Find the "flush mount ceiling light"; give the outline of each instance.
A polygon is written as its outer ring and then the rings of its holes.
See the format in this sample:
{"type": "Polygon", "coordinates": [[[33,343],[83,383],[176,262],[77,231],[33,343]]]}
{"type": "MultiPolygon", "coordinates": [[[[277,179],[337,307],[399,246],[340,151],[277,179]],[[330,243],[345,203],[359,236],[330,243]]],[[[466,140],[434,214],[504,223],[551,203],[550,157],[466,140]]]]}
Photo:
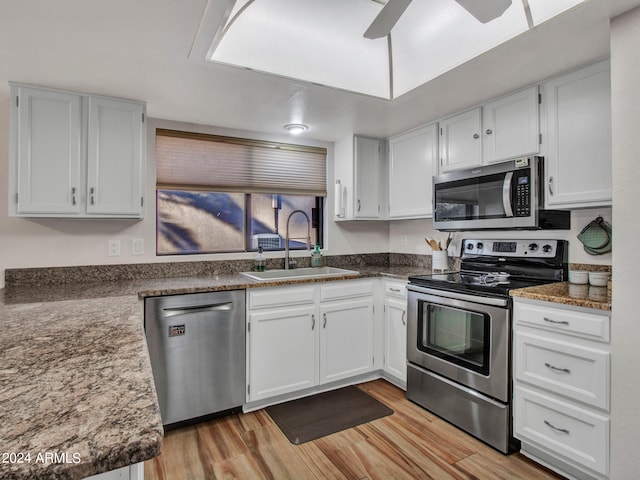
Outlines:
{"type": "Polygon", "coordinates": [[[286,131],[292,134],[299,134],[305,131],[309,128],[308,126],[304,124],[292,123],[293,124],[288,124],[283,127],[286,131]]]}
{"type": "Polygon", "coordinates": [[[210,26],[216,30],[198,33],[207,36],[207,61],[223,64],[385,99],[394,99],[539,25],[549,19],[586,1],[582,0],[461,0],[420,1],[402,0],[272,0],[266,1],[244,0],[220,0],[226,7],[223,18],[210,26]],[[362,34],[379,21],[383,23],[365,38],[362,34]]]}

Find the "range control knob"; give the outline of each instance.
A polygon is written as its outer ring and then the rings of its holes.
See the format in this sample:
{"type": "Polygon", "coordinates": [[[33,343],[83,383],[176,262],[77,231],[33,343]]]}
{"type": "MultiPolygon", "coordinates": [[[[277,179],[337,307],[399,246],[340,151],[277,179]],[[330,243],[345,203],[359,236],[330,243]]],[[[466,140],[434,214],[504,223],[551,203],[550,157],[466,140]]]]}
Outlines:
{"type": "Polygon", "coordinates": [[[552,250],[552,246],[548,244],[546,244],[542,247],[542,251],[545,253],[550,253],[552,250]]]}
{"type": "Polygon", "coordinates": [[[530,243],[528,246],[528,250],[532,252],[533,252],[537,251],[539,247],[537,243],[530,243]]]}
{"type": "Polygon", "coordinates": [[[466,246],[466,249],[469,250],[473,250],[474,246],[472,243],[468,243],[466,246]]]}
{"type": "Polygon", "coordinates": [[[476,246],[478,250],[482,250],[484,246],[482,242],[478,242],[476,246]]]}

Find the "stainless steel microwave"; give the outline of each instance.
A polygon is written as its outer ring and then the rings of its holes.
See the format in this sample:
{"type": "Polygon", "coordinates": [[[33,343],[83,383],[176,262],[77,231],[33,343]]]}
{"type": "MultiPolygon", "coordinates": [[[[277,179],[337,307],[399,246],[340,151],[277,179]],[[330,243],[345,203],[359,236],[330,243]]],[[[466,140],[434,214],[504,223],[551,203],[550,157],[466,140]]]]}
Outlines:
{"type": "Polygon", "coordinates": [[[570,229],[570,212],[566,210],[542,210],[544,196],[542,188],[544,176],[544,158],[532,156],[519,158],[495,164],[433,176],[433,225],[435,229],[447,231],[466,230],[527,229],[570,229]]]}

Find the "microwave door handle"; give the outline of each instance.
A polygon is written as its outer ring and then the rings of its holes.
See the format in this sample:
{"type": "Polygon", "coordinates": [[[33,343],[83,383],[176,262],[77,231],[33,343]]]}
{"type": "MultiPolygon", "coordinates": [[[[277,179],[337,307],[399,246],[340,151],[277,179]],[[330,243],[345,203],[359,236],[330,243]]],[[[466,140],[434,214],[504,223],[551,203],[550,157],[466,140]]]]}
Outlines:
{"type": "Polygon", "coordinates": [[[511,201],[512,196],[511,195],[513,172],[507,172],[504,179],[503,188],[503,205],[506,217],[508,218],[514,216],[513,213],[511,201]]]}

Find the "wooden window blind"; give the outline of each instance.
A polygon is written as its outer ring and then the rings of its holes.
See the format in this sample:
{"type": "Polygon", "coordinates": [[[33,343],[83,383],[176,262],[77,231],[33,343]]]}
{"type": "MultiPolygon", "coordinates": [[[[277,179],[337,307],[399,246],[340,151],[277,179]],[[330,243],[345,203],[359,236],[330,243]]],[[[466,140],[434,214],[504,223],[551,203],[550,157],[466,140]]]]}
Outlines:
{"type": "Polygon", "coordinates": [[[157,129],[156,137],[157,188],[165,190],[202,190],[253,193],[271,193],[316,196],[326,196],[326,149],[322,148],[177,131],[157,129]]]}

